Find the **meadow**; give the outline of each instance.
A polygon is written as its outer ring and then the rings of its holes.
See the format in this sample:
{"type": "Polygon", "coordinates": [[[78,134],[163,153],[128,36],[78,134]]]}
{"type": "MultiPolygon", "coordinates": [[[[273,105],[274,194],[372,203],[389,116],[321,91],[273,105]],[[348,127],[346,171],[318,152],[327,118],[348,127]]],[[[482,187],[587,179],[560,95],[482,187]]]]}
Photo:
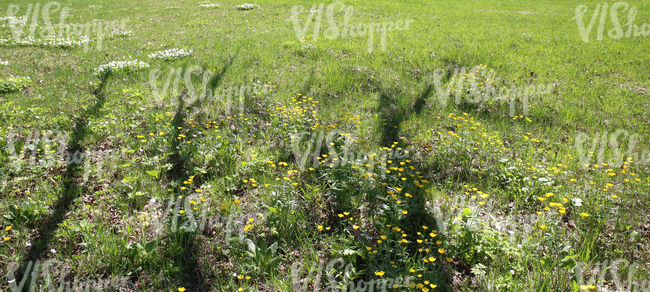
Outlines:
{"type": "Polygon", "coordinates": [[[650,80],[650,4],[646,2],[451,0],[367,1],[261,0],[251,4],[233,1],[103,1],[39,2],[4,0],[0,5],[0,290],[4,291],[606,291],[650,291],[650,119],[648,87],[650,80]]]}

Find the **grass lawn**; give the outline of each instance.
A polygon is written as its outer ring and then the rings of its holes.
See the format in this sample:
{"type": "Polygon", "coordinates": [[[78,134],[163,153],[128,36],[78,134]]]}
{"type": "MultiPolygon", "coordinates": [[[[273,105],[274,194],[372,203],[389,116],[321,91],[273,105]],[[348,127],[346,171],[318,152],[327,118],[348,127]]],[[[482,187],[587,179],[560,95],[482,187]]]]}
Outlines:
{"type": "Polygon", "coordinates": [[[110,291],[335,291],[469,291],[647,291],[650,268],[650,96],[650,37],[650,6],[647,2],[505,1],[310,1],[261,0],[252,5],[230,1],[79,1],[67,2],[4,1],[0,6],[0,228],[0,290],[5,291],[71,291],[74,287],[110,291]]]}

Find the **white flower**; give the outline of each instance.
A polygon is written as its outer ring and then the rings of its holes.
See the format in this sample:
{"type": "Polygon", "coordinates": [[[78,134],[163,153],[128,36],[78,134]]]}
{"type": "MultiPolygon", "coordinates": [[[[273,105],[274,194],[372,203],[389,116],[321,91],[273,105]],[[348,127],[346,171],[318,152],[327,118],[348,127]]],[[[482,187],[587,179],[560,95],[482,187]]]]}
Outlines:
{"type": "Polygon", "coordinates": [[[52,254],[56,254],[56,250],[54,249],[50,249],[50,251],[52,254]]]}
{"type": "Polygon", "coordinates": [[[242,10],[248,10],[252,9],[256,7],[260,7],[256,4],[244,3],[245,4],[237,5],[236,7],[237,9],[242,10]]]}
{"type": "Polygon", "coordinates": [[[131,30],[122,30],[114,29],[107,34],[107,37],[122,37],[122,38],[131,36],[133,35],[133,31],[131,30]]]}
{"type": "Polygon", "coordinates": [[[175,60],[181,57],[190,56],[193,51],[194,50],[178,49],[170,49],[168,50],[162,51],[158,51],[149,55],[150,58],[157,59],[162,59],[167,61],[170,60],[175,60]]]}
{"type": "Polygon", "coordinates": [[[145,68],[150,67],[150,65],[142,61],[134,60],[132,61],[113,61],[106,64],[100,65],[96,71],[96,75],[99,75],[109,73],[116,73],[124,71],[124,72],[135,71],[145,68]]]}
{"type": "MultiPolygon", "coordinates": [[[[12,16],[8,16],[4,18],[9,26],[25,26],[28,20],[28,17],[24,16],[20,18],[19,18],[12,16]]],[[[5,26],[3,23],[3,27],[5,26]]]]}
{"type": "Polygon", "coordinates": [[[27,247],[31,247],[33,245],[29,242],[27,242],[26,245],[27,247]]]}
{"type": "Polygon", "coordinates": [[[9,61],[2,61],[0,58],[0,65],[5,65],[5,66],[9,64],[9,61]]]}
{"type": "Polygon", "coordinates": [[[72,48],[84,45],[90,42],[89,38],[82,37],[79,41],[71,38],[65,38],[61,37],[49,39],[38,39],[28,36],[18,40],[13,40],[0,38],[0,45],[4,45],[6,44],[10,45],[27,46],[36,46],[52,48],[72,48]]]}

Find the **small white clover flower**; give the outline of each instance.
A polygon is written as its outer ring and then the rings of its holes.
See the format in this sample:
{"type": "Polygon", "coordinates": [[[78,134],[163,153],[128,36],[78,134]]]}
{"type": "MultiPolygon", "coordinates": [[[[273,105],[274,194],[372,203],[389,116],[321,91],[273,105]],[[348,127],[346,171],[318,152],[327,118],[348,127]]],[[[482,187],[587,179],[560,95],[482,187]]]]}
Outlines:
{"type": "Polygon", "coordinates": [[[134,60],[132,61],[113,61],[106,64],[100,65],[96,71],[96,75],[100,75],[110,73],[115,73],[124,72],[135,71],[146,68],[151,66],[149,64],[142,61],[134,60]]]}
{"type": "Polygon", "coordinates": [[[190,56],[193,51],[194,50],[178,49],[170,49],[168,50],[162,51],[158,51],[149,55],[149,58],[156,59],[162,59],[166,61],[171,60],[175,60],[182,57],[190,56]]]}
{"type": "MultiPolygon", "coordinates": [[[[29,18],[24,16],[20,18],[12,16],[8,16],[4,18],[9,26],[25,26],[28,20],[28,19],[29,18]]],[[[3,26],[4,28],[4,23],[3,26]]]]}
{"type": "Polygon", "coordinates": [[[237,5],[236,7],[237,9],[242,10],[248,10],[252,9],[256,7],[260,7],[256,4],[244,3],[245,4],[237,5]]]}
{"type": "Polygon", "coordinates": [[[65,38],[61,37],[50,39],[37,39],[31,36],[27,36],[21,39],[13,40],[0,38],[0,45],[6,44],[10,45],[27,46],[37,46],[49,48],[72,48],[84,45],[90,42],[90,39],[83,37],[79,40],[69,38],[65,38]]]}
{"type": "Polygon", "coordinates": [[[122,38],[131,36],[133,35],[133,31],[131,30],[122,30],[114,29],[107,34],[107,37],[122,37],[122,38]]]}

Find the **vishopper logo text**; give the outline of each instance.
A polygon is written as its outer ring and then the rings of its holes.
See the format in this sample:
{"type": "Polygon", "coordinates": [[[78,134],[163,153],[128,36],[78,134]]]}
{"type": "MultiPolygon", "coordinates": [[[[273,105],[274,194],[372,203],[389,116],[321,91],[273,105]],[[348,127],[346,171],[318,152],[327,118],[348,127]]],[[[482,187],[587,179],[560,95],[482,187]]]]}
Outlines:
{"type": "Polygon", "coordinates": [[[304,148],[300,149],[298,143],[302,140],[301,137],[292,137],[291,145],[295,160],[299,168],[303,170],[308,167],[308,161],[312,157],[312,169],[318,168],[321,164],[330,168],[352,164],[355,169],[359,164],[358,170],[368,175],[369,177],[378,175],[374,173],[375,164],[380,164],[381,169],[380,174],[383,179],[386,175],[387,160],[394,159],[404,159],[409,157],[413,151],[411,148],[403,149],[394,145],[391,148],[383,147],[380,152],[370,152],[358,151],[355,153],[351,150],[354,140],[347,134],[339,130],[334,130],[326,134],[322,131],[312,133],[310,138],[304,148]],[[323,146],[327,148],[329,154],[321,154],[323,146]],[[313,148],[314,154],[309,155],[313,148]],[[341,149],[337,153],[337,148],[341,149]]]}
{"type": "Polygon", "coordinates": [[[527,115],[531,106],[530,101],[531,97],[537,96],[550,95],[555,87],[554,83],[536,85],[532,84],[497,88],[497,84],[503,83],[496,75],[495,71],[491,69],[487,71],[487,65],[476,65],[468,71],[465,67],[459,69],[455,68],[448,83],[443,87],[443,80],[450,73],[443,69],[438,69],[433,72],[431,83],[437,100],[442,108],[446,107],[453,92],[455,105],[461,104],[463,95],[465,96],[465,101],[471,104],[478,104],[485,101],[506,101],[510,103],[509,110],[510,117],[516,116],[516,104],[518,100],[522,105],[523,115],[527,115]]]}
{"type": "Polygon", "coordinates": [[[43,262],[37,261],[28,261],[21,280],[16,280],[15,273],[19,265],[16,263],[9,263],[6,276],[10,288],[12,292],[29,291],[103,291],[113,289],[126,288],[128,278],[124,277],[113,277],[105,279],[87,279],[83,280],[76,277],[72,282],[66,281],[66,275],[72,270],[69,265],[56,259],[50,259],[43,262]],[[58,272],[58,285],[54,279],[58,272]],[[39,280],[39,274],[43,277],[39,280]],[[28,282],[28,278],[32,279],[28,282]]]}
{"type": "MultiPolygon", "coordinates": [[[[330,260],[324,270],[324,261],[320,259],[317,270],[315,262],[310,269],[309,267],[307,278],[300,279],[300,275],[303,269],[303,263],[299,262],[295,262],[291,267],[291,274],[293,285],[293,291],[303,292],[308,291],[309,284],[313,283],[313,291],[320,291],[323,273],[327,273],[327,286],[321,291],[380,291],[384,292],[388,289],[399,288],[408,288],[412,286],[411,282],[415,277],[411,276],[392,278],[373,279],[369,281],[358,280],[354,281],[348,278],[353,275],[354,267],[350,262],[346,265],[344,260],[340,258],[330,260]],[[336,278],[342,276],[342,280],[336,278]],[[314,271],[318,272],[314,276],[314,271]]],[[[384,276],[383,272],[378,272],[374,274],[384,276]]],[[[436,287],[432,284],[432,289],[436,287]]]]}
{"type": "MultiPolygon", "coordinates": [[[[162,214],[159,211],[163,204],[156,198],[151,199],[145,208],[143,212],[139,212],[136,217],[141,223],[143,229],[151,229],[154,233],[159,235],[166,231],[171,233],[184,232],[195,232],[199,233],[213,228],[225,231],[223,239],[228,246],[235,237],[237,241],[243,241],[247,238],[247,233],[254,225],[261,224],[266,220],[265,214],[259,214],[254,218],[248,218],[242,214],[231,213],[227,216],[215,215],[210,215],[210,202],[197,192],[187,196],[179,195],[174,195],[167,201],[166,206],[162,214]]],[[[220,203],[221,209],[225,209],[232,203],[220,203]]]]}
{"type": "MultiPolygon", "coordinates": [[[[65,47],[73,47],[79,45],[84,45],[84,51],[89,52],[92,31],[96,38],[96,50],[101,51],[105,34],[125,33],[126,24],[131,20],[127,19],[107,21],[100,20],[81,24],[77,23],[73,24],[66,24],[66,20],[70,15],[70,9],[66,6],[63,7],[59,2],[51,1],[43,5],[39,3],[27,5],[24,16],[16,16],[21,10],[21,6],[11,4],[7,9],[5,20],[9,25],[13,38],[13,43],[20,45],[51,45],[65,47]],[[58,13],[60,14],[58,24],[53,26],[52,22],[51,13],[58,13]],[[44,28],[39,27],[39,16],[41,17],[45,26],[44,28]],[[28,31],[24,32],[28,22],[30,22],[28,31]]],[[[0,39],[0,43],[9,41],[0,39]]]]}
{"type": "Polygon", "coordinates": [[[571,257],[566,257],[563,262],[575,264],[574,273],[571,280],[575,290],[586,291],[650,291],[650,282],[646,280],[639,281],[635,280],[635,276],[643,266],[633,262],[631,263],[625,259],[619,259],[609,262],[609,260],[593,264],[589,264],[581,262],[577,262],[571,257]],[[610,279],[605,279],[609,271],[610,279]],[[589,279],[585,279],[588,275],[589,279]]]}
{"type": "Polygon", "coordinates": [[[213,92],[208,89],[208,85],[213,74],[210,70],[205,70],[200,66],[196,65],[185,69],[181,67],[176,68],[170,67],[166,77],[163,76],[162,83],[158,84],[163,72],[159,69],[154,69],[150,71],[149,80],[149,84],[156,102],[160,106],[167,96],[171,96],[170,100],[174,105],[177,101],[174,97],[179,96],[182,92],[183,101],[187,104],[191,104],[195,102],[201,102],[207,99],[215,99],[224,103],[226,110],[226,115],[230,115],[234,100],[238,100],[239,104],[239,113],[243,115],[244,109],[244,102],[246,97],[255,96],[272,93],[271,85],[258,82],[251,85],[231,86],[220,86],[215,88],[213,92]],[[196,87],[192,78],[201,76],[201,82],[199,87],[196,87]],[[184,82],[184,87],[180,86],[182,79],[184,82]]]}
{"type": "Polygon", "coordinates": [[[605,35],[605,26],[607,22],[608,14],[611,21],[612,28],[607,32],[607,36],[616,40],[626,37],[626,38],[642,36],[646,37],[650,35],[650,25],[644,22],[641,26],[635,24],[637,10],[637,6],[631,6],[626,2],[615,2],[608,10],[608,4],[596,4],[588,23],[585,27],[585,19],[583,19],[589,8],[585,5],[580,5],[575,8],[575,19],[577,24],[580,36],[585,43],[589,42],[591,36],[591,32],[598,18],[598,25],[596,37],[596,41],[601,41],[605,35]],[[622,26],[619,18],[619,12],[624,13],[627,11],[627,21],[622,26]]]}
{"type": "Polygon", "coordinates": [[[593,136],[591,143],[589,143],[589,134],[581,132],[577,133],[575,140],[575,148],[580,162],[583,169],[587,169],[591,165],[598,167],[606,161],[611,168],[618,168],[625,164],[637,163],[641,165],[646,165],[650,164],[650,148],[640,149],[643,144],[641,137],[635,134],[630,134],[627,130],[620,129],[610,133],[608,131],[600,132],[596,132],[593,136]],[[608,160],[604,160],[606,155],[609,154],[608,160]],[[624,146],[627,139],[627,148],[624,146]],[[586,144],[589,148],[584,148],[586,144]]]}
{"type": "Polygon", "coordinates": [[[69,133],[57,130],[45,130],[41,131],[35,131],[22,135],[12,132],[9,133],[7,137],[0,137],[0,145],[5,144],[4,147],[0,147],[1,155],[6,156],[9,160],[9,169],[17,173],[27,170],[32,170],[57,167],[62,164],[66,166],[75,165],[83,165],[83,180],[86,181],[93,173],[98,179],[102,179],[104,162],[109,161],[117,161],[126,157],[130,153],[116,149],[111,149],[102,151],[99,149],[76,150],[73,152],[68,150],[66,143],[69,138],[69,133]]]}
{"type": "MultiPolygon", "coordinates": [[[[410,23],[414,22],[414,19],[399,20],[394,22],[390,21],[370,23],[369,24],[359,23],[355,25],[349,23],[354,10],[353,6],[346,6],[341,2],[334,2],[327,6],[326,16],[329,27],[324,33],[325,37],[331,40],[341,37],[345,39],[352,37],[358,36],[362,37],[367,35],[368,39],[368,53],[372,52],[375,34],[381,35],[380,44],[382,52],[386,50],[386,40],[388,31],[395,30],[399,31],[408,29],[410,23]],[[343,19],[343,24],[340,31],[334,16],[335,12],[340,12],[345,11],[343,19]]],[[[312,38],[316,41],[319,39],[324,8],[324,4],[322,2],[319,6],[313,5],[309,12],[309,16],[303,23],[301,28],[299,16],[303,11],[304,7],[300,5],[293,6],[291,16],[294,26],[294,30],[301,42],[304,42],[305,35],[309,29],[310,24],[314,23],[312,38]]]]}

